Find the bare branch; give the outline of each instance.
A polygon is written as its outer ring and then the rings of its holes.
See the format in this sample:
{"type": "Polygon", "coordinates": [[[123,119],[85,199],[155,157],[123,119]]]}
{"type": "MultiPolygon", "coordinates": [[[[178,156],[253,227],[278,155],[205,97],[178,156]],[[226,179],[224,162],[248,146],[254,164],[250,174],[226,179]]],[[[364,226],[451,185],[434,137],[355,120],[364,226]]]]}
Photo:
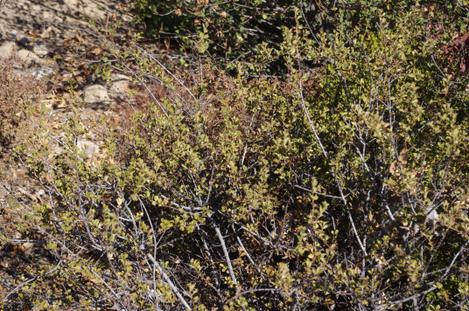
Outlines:
{"type": "Polygon", "coordinates": [[[154,265],[163,278],[168,284],[174,293],[184,306],[187,310],[192,310],[191,308],[180,292],[179,290],[164,271],[154,257],[150,254],[148,254],[148,258],[152,261],[154,265]]]}
{"type": "Polygon", "coordinates": [[[216,227],[215,230],[218,237],[220,241],[226,260],[231,278],[233,282],[237,287],[238,284],[237,279],[236,279],[228,252],[224,239],[220,231],[219,227],[216,227]]]}

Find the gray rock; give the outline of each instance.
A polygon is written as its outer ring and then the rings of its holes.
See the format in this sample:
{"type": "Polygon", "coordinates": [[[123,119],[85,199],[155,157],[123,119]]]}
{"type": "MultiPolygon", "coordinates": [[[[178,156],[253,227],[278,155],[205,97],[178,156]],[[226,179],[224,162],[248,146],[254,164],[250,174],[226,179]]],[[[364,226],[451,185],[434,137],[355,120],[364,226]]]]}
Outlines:
{"type": "Polygon", "coordinates": [[[107,90],[104,86],[96,84],[85,87],[83,94],[85,103],[91,105],[96,105],[105,104],[109,103],[110,99],[107,90]]]}
{"type": "Polygon", "coordinates": [[[7,59],[13,56],[16,49],[16,45],[14,42],[8,41],[4,41],[0,46],[0,59],[7,59]]]}
{"type": "Polygon", "coordinates": [[[40,57],[44,57],[48,55],[49,52],[46,46],[41,44],[39,45],[35,45],[33,48],[33,52],[40,57]]]}
{"type": "Polygon", "coordinates": [[[41,78],[47,77],[53,74],[55,71],[53,68],[45,66],[41,67],[35,68],[31,71],[31,75],[35,78],[38,79],[43,79],[41,78]]]}

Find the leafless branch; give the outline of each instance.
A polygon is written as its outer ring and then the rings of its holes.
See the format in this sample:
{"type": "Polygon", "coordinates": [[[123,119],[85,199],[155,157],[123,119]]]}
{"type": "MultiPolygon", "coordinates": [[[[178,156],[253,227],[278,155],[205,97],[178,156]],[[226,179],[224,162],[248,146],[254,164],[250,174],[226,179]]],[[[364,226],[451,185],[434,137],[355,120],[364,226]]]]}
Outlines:
{"type": "Polygon", "coordinates": [[[234,284],[237,286],[238,284],[237,280],[234,273],[231,261],[229,257],[229,254],[223,237],[219,228],[220,227],[216,227],[215,230],[218,237],[220,241],[225,257],[228,267],[231,278],[234,284]]]}
{"type": "Polygon", "coordinates": [[[164,271],[154,257],[150,254],[148,254],[148,258],[151,260],[158,271],[163,278],[168,284],[174,293],[187,310],[192,310],[191,308],[180,292],[179,290],[164,271]]]}

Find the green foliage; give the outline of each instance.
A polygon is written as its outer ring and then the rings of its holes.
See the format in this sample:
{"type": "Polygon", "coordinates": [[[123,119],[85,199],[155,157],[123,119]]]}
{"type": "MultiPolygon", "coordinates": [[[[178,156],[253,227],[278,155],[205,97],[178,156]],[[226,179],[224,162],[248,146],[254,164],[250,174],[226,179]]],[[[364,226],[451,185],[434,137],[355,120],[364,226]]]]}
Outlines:
{"type": "Polygon", "coordinates": [[[262,0],[229,2],[225,1],[209,1],[205,0],[191,1],[164,1],[142,0],[136,2],[136,8],[140,19],[147,26],[147,32],[166,38],[178,39],[180,43],[188,43],[188,41],[196,41],[199,51],[203,52],[209,47],[210,51],[230,55],[249,52],[255,44],[267,39],[271,42],[279,42],[281,34],[281,25],[291,24],[293,20],[293,7],[299,5],[300,1],[292,0],[271,2],[262,0]]]}
{"type": "MultiPolygon", "coordinates": [[[[277,310],[335,308],[343,310],[450,309],[467,305],[468,287],[467,242],[469,235],[467,172],[468,155],[466,106],[468,78],[462,67],[454,38],[465,31],[463,22],[450,20],[446,11],[432,9],[430,5],[402,6],[391,8],[370,5],[355,27],[345,8],[336,14],[345,17],[328,32],[322,31],[314,37],[298,16],[289,27],[283,27],[278,47],[258,46],[255,64],[233,63],[238,73],[230,77],[214,63],[204,63],[192,77],[181,80],[147,56],[136,53],[142,78],[150,76],[164,85],[156,102],[134,114],[129,128],[111,133],[100,160],[92,162],[74,148],[74,139],[84,133],[78,119],[62,129],[62,153],[51,156],[50,144],[36,135],[22,152],[25,163],[48,192],[48,199],[34,206],[18,228],[23,236],[42,242],[35,247],[47,255],[45,261],[30,261],[16,271],[22,277],[13,283],[19,286],[5,304],[37,305],[39,309],[90,308],[138,310],[154,309],[177,310],[189,307],[195,310],[277,310]],[[273,58],[283,59],[286,74],[279,77],[261,75],[253,77],[252,72],[262,72],[273,58]],[[430,35],[428,29],[442,29],[430,35]],[[362,28],[367,22],[373,29],[362,28]]],[[[154,5],[155,10],[170,3],[164,1],[154,5]]]]}
{"type": "MultiPolygon", "coordinates": [[[[139,21],[145,25],[146,34],[162,39],[167,43],[174,43],[183,48],[203,54],[207,53],[213,56],[220,56],[219,61],[224,59],[251,60],[255,55],[255,47],[261,43],[277,48],[283,40],[283,27],[294,27],[298,22],[298,17],[302,18],[301,23],[310,33],[315,40],[314,44],[319,44],[317,37],[321,32],[332,33],[340,28],[358,30],[362,32],[376,31],[380,14],[385,15],[391,28],[401,13],[407,11],[417,4],[431,11],[444,11],[449,19],[447,22],[460,23],[467,13],[467,8],[459,1],[432,1],[382,0],[354,1],[345,0],[333,1],[311,0],[285,0],[277,1],[255,0],[228,1],[218,0],[198,0],[194,1],[178,0],[135,0],[134,7],[139,21]]],[[[273,67],[278,64],[282,59],[271,59],[273,67]]]]}

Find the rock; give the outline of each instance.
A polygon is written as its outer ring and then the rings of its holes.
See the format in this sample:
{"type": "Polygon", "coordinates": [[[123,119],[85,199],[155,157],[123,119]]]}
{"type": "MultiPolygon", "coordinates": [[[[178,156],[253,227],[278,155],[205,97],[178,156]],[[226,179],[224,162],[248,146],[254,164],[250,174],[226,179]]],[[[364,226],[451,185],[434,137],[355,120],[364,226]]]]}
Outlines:
{"type": "Polygon", "coordinates": [[[130,78],[124,75],[118,74],[116,74],[111,77],[111,83],[109,95],[114,99],[123,100],[127,95],[129,91],[130,78]]]}
{"type": "Polygon", "coordinates": [[[84,139],[81,138],[77,140],[77,146],[80,150],[84,152],[87,157],[90,158],[97,154],[99,151],[99,146],[95,143],[91,141],[84,139]]]}
{"type": "Polygon", "coordinates": [[[22,61],[28,66],[35,63],[37,64],[41,63],[41,60],[37,55],[30,51],[25,49],[22,49],[18,51],[16,55],[22,61]]]}
{"type": "Polygon", "coordinates": [[[101,5],[93,2],[90,2],[82,8],[81,12],[87,17],[93,20],[104,20],[106,17],[107,12],[106,11],[101,5]]]}
{"type": "Polygon", "coordinates": [[[75,14],[87,17],[93,20],[104,20],[106,16],[106,11],[101,5],[94,2],[90,1],[85,2],[77,0],[62,0],[69,14],[75,15],[75,14]]]}
{"type": "Polygon", "coordinates": [[[57,16],[52,12],[47,10],[43,10],[42,12],[42,16],[41,16],[44,21],[48,23],[53,24],[56,19],[57,21],[57,16]]]}
{"type": "Polygon", "coordinates": [[[46,46],[42,44],[38,44],[40,45],[35,45],[33,48],[33,52],[40,57],[44,57],[48,55],[49,53],[49,52],[46,46]]]}
{"type": "Polygon", "coordinates": [[[31,74],[34,78],[39,79],[49,76],[53,74],[55,70],[53,68],[45,66],[41,67],[35,68],[31,71],[31,74]]]}
{"type": "Polygon", "coordinates": [[[78,8],[79,8],[79,0],[63,0],[63,3],[67,8],[68,13],[70,13],[74,11],[78,8]]]}
{"type": "Polygon", "coordinates": [[[0,59],[7,59],[13,56],[16,49],[16,45],[14,42],[8,41],[4,41],[0,46],[0,59]]]}
{"type": "Polygon", "coordinates": [[[110,100],[107,90],[104,86],[97,84],[93,84],[95,85],[90,85],[84,88],[84,100],[86,104],[93,105],[107,104],[110,100]]]}

